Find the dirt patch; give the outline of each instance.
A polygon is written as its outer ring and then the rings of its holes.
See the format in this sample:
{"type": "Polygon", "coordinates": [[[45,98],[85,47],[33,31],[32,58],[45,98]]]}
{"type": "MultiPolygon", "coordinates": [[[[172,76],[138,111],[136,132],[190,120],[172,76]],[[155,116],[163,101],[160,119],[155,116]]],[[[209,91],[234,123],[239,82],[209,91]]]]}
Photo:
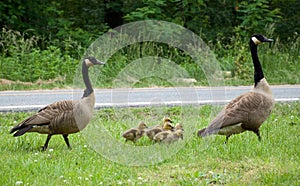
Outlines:
{"type": "Polygon", "coordinates": [[[23,82],[18,80],[16,81],[5,79],[0,79],[0,85],[5,85],[9,86],[14,85],[24,85],[28,86],[37,85],[42,85],[53,84],[58,82],[62,82],[65,81],[65,77],[58,77],[56,78],[47,80],[43,80],[39,79],[35,82],[34,83],[32,82],[23,82]]]}
{"type": "Polygon", "coordinates": [[[21,85],[19,84],[24,85],[28,85],[29,86],[34,84],[32,82],[28,82],[14,81],[6,79],[0,79],[0,85],[13,85],[17,84],[21,85]]]}

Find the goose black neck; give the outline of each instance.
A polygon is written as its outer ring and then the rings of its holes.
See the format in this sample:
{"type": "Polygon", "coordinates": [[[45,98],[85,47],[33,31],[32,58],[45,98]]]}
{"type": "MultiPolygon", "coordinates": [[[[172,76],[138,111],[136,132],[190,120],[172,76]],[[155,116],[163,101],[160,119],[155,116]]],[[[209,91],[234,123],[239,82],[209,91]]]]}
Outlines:
{"type": "Polygon", "coordinates": [[[85,62],[86,61],[83,61],[82,68],[82,72],[84,84],[85,84],[86,88],[84,91],[83,97],[88,97],[93,91],[93,89],[90,81],[88,72],[88,68],[85,62]]]}
{"type": "Polygon", "coordinates": [[[250,48],[253,62],[254,68],[254,87],[258,86],[257,85],[260,81],[260,80],[264,78],[264,76],[261,64],[258,57],[257,50],[257,46],[250,38],[250,48]]]}

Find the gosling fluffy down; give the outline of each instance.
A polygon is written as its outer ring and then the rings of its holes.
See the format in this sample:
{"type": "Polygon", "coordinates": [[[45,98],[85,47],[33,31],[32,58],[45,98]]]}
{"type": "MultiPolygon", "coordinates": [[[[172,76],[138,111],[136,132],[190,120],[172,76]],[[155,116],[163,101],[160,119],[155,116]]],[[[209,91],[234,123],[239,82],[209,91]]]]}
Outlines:
{"type": "Polygon", "coordinates": [[[163,131],[155,135],[153,139],[155,142],[164,143],[172,143],[180,139],[183,139],[183,132],[184,130],[182,124],[178,123],[177,123],[174,129],[175,130],[171,130],[163,131]]]}
{"type": "Polygon", "coordinates": [[[132,128],[126,131],[122,134],[122,138],[123,137],[125,138],[125,142],[130,141],[135,142],[143,136],[145,132],[145,130],[147,127],[147,125],[143,122],[141,122],[138,126],[138,128],[132,128]]]}
{"type": "Polygon", "coordinates": [[[177,141],[180,139],[183,139],[183,130],[177,130],[173,132],[166,137],[166,138],[161,141],[161,143],[165,143],[169,144],[177,141]]]}
{"type": "Polygon", "coordinates": [[[171,123],[173,123],[173,121],[168,117],[164,117],[162,121],[162,124],[159,124],[152,127],[146,131],[146,134],[150,140],[153,140],[153,138],[157,133],[167,130],[172,130],[174,128],[171,123]]]}
{"type": "Polygon", "coordinates": [[[155,126],[147,130],[146,129],[146,134],[150,140],[153,140],[154,136],[159,133],[165,131],[169,131],[173,129],[174,127],[170,124],[172,123],[167,122],[165,123],[164,123],[163,127],[159,126],[155,126]]]}

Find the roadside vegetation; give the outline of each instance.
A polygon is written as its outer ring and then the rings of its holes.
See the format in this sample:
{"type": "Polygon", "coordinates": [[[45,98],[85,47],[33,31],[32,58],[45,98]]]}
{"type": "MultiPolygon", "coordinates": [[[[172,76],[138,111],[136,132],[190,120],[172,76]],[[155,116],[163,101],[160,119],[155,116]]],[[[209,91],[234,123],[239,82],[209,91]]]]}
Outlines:
{"type": "MultiPolygon", "coordinates": [[[[46,1],[42,3],[35,2],[24,2],[19,0],[13,2],[9,1],[0,3],[2,16],[0,20],[2,27],[0,33],[0,90],[44,89],[53,88],[72,87],[73,80],[76,75],[76,70],[88,47],[99,37],[111,29],[130,22],[151,19],[172,22],[191,30],[202,38],[216,56],[224,73],[218,75],[225,77],[225,85],[249,85],[252,81],[252,66],[250,53],[248,47],[249,37],[254,33],[260,33],[276,40],[271,46],[265,45],[259,47],[259,53],[266,76],[271,84],[298,84],[300,75],[298,70],[300,66],[299,7],[299,1],[287,1],[278,0],[274,1],[262,0],[252,2],[244,1],[176,1],[170,0],[148,1],[116,1],[108,3],[96,1],[87,4],[83,1],[70,1],[66,2],[46,1]]],[[[97,88],[112,87],[112,82],[124,67],[134,60],[149,56],[154,56],[169,59],[179,65],[187,71],[191,79],[195,80],[195,85],[208,85],[206,78],[201,68],[185,53],[175,48],[159,43],[145,42],[128,46],[116,52],[107,62],[101,72],[101,81],[97,88]]],[[[155,85],[173,86],[167,83],[162,83],[155,78],[142,80],[135,86],[144,87],[155,85]]]]}
{"type": "MultiPolygon", "coordinates": [[[[7,39],[2,41],[2,45],[9,46],[5,52],[10,55],[2,55],[0,61],[1,70],[0,74],[1,80],[0,90],[42,89],[71,87],[77,70],[80,65],[80,55],[84,55],[84,49],[80,46],[74,46],[80,54],[76,57],[66,54],[58,47],[54,46],[50,46],[43,50],[39,49],[36,44],[39,40],[34,37],[27,37],[19,32],[10,30],[3,29],[2,33],[2,37],[7,39]]],[[[147,57],[147,56],[160,57],[164,59],[169,59],[177,64],[188,72],[189,78],[197,80],[194,83],[195,86],[208,85],[205,75],[201,68],[191,57],[175,48],[171,48],[163,44],[151,43],[147,42],[142,44],[128,46],[114,54],[106,63],[101,70],[98,84],[95,85],[96,88],[111,88],[113,81],[126,66],[136,59],[147,57]]],[[[271,45],[263,45],[259,46],[258,52],[267,78],[270,84],[300,84],[300,62],[300,37],[296,37],[296,39],[285,45],[279,38],[275,38],[276,42],[271,45]]],[[[249,38],[243,38],[232,35],[230,44],[225,45],[211,44],[210,50],[215,54],[224,73],[220,75],[224,78],[226,85],[251,85],[253,81],[253,66],[248,45],[249,38]]],[[[166,86],[172,86],[168,80],[162,84],[161,79],[144,79],[140,80],[136,87],[145,87],[153,85],[166,86]]]]}
{"type": "MultiPolygon", "coordinates": [[[[70,135],[70,143],[74,149],[68,150],[61,136],[54,136],[50,143],[48,151],[40,152],[40,146],[44,143],[46,136],[38,134],[29,133],[15,139],[9,134],[9,130],[16,124],[32,113],[2,113],[0,119],[0,141],[1,185],[62,185],[66,184],[75,185],[133,185],[137,184],[166,185],[266,185],[299,185],[300,159],[299,142],[300,120],[299,116],[300,108],[300,103],[276,104],[271,115],[261,128],[262,142],[258,141],[257,136],[251,132],[247,132],[232,137],[226,145],[224,136],[212,136],[206,139],[197,138],[195,134],[196,130],[206,126],[214,115],[215,111],[219,110],[220,106],[211,106],[148,108],[114,109],[102,109],[96,112],[94,119],[86,129],[80,133],[70,135]],[[92,148],[98,145],[105,145],[103,135],[98,136],[89,132],[101,124],[106,130],[108,135],[112,136],[117,143],[124,144],[124,140],[120,135],[127,129],[136,125],[139,121],[144,120],[151,126],[161,121],[162,115],[168,115],[177,122],[182,122],[185,128],[184,139],[180,145],[176,144],[170,148],[178,148],[178,152],[167,156],[161,161],[156,161],[153,165],[143,166],[129,166],[111,161],[111,158],[98,153],[92,148]],[[90,138],[95,141],[86,141],[90,138]]],[[[127,146],[133,149],[137,146],[149,146],[154,145],[144,136],[135,144],[128,142],[127,146]]],[[[111,152],[110,156],[114,156],[115,150],[106,146],[111,152]]],[[[173,149],[165,148],[166,152],[173,149]]]]}

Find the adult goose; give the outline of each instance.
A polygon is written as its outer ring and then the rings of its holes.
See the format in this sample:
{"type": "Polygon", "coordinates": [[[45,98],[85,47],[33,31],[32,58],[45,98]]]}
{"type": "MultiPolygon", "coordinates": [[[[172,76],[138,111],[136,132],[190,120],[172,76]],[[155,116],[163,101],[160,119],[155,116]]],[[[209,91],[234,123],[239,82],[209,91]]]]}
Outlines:
{"type": "Polygon", "coordinates": [[[55,102],[39,110],[37,113],[21,122],[17,126],[13,127],[10,133],[14,133],[14,137],[20,136],[28,132],[37,132],[43,134],[48,134],[45,144],[42,147],[42,151],[45,151],[52,136],[56,134],[61,134],[63,137],[65,142],[69,149],[71,148],[68,138],[68,134],[76,133],[85,128],[89,122],[92,117],[95,103],[95,96],[89,77],[88,72],[88,68],[94,65],[100,65],[105,64],[92,57],[86,57],[82,63],[82,70],[83,80],[86,87],[84,91],[83,97],[79,100],[68,100],[55,102]]]}
{"type": "Polygon", "coordinates": [[[258,57],[257,50],[258,45],[264,42],[271,42],[274,40],[269,39],[264,36],[259,34],[256,34],[251,36],[249,44],[253,62],[254,68],[254,88],[249,92],[243,94],[237,97],[228,103],[224,108],[213,120],[207,128],[202,129],[198,131],[198,136],[204,137],[213,134],[226,135],[226,143],[231,135],[241,133],[245,131],[253,131],[257,135],[259,140],[261,139],[260,133],[259,129],[262,124],[268,117],[274,105],[274,98],[272,92],[268,83],[264,76],[261,64],[258,57]]]}

